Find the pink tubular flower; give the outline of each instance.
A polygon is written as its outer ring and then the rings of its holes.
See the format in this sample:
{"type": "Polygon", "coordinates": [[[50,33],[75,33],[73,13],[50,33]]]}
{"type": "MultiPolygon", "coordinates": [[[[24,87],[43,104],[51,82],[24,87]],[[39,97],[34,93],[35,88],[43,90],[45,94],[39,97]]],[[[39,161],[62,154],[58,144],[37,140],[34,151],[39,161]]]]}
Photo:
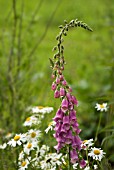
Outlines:
{"type": "Polygon", "coordinates": [[[67,99],[64,98],[62,101],[61,108],[63,112],[66,112],[68,109],[68,104],[69,104],[67,99]]]}
{"type": "Polygon", "coordinates": [[[79,136],[73,136],[72,148],[75,149],[81,150],[81,146],[82,142],[79,136]]]}
{"type": "Polygon", "coordinates": [[[60,48],[56,46],[58,49],[58,53],[54,55],[53,61],[54,63],[53,64],[54,66],[52,67],[53,71],[52,75],[53,81],[51,88],[54,92],[54,98],[60,98],[61,102],[60,106],[56,113],[55,117],[53,119],[55,123],[55,128],[54,126],[55,134],[53,135],[57,142],[57,145],[54,147],[57,151],[58,152],[64,147],[63,151],[68,149],[70,153],[70,162],[73,164],[78,163],[79,166],[80,164],[80,168],[86,167],[85,166],[85,162],[82,158],[82,160],[78,159],[80,158],[80,154],[81,146],[82,142],[79,136],[80,131],[76,116],[75,105],[78,106],[78,101],[75,96],[72,95],[72,89],[68,84],[65,78],[63,73],[65,61],[64,58],[62,46],[60,44],[60,48]]]}
{"type": "Polygon", "coordinates": [[[77,150],[72,150],[70,151],[71,163],[74,164],[78,161],[78,155],[76,151],[77,150]]]}
{"type": "Polygon", "coordinates": [[[83,158],[80,162],[81,169],[82,167],[83,169],[86,165],[86,163],[84,159],[83,158]]]}
{"type": "Polygon", "coordinates": [[[69,114],[70,123],[71,125],[75,123],[76,121],[76,111],[75,110],[71,110],[69,114]]]}
{"type": "Polygon", "coordinates": [[[60,90],[60,96],[65,96],[65,89],[61,87],[60,90]]]}
{"type": "Polygon", "coordinates": [[[69,93],[67,93],[66,96],[69,102],[72,102],[72,95],[69,93]]]}
{"type": "Polygon", "coordinates": [[[78,100],[74,97],[76,96],[72,96],[72,103],[76,105],[77,107],[78,105],[78,100]]]}
{"type": "Polygon", "coordinates": [[[52,119],[56,122],[57,122],[60,121],[58,122],[62,121],[64,114],[61,109],[58,109],[58,110],[55,117],[52,119]]]}

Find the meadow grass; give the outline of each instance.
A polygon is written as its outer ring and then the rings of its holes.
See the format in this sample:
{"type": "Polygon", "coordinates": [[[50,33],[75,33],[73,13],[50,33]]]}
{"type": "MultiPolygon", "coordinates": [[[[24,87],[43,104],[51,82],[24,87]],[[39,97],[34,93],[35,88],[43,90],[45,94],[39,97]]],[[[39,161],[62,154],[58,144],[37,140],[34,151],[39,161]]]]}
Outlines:
{"type": "MultiPolygon", "coordinates": [[[[51,90],[51,70],[49,60],[53,55],[52,49],[56,42],[55,38],[59,31],[58,26],[62,24],[65,19],[69,21],[69,20],[77,18],[89,24],[92,28],[94,32],[89,33],[81,28],[74,28],[68,32],[68,36],[64,38],[65,54],[66,65],[65,66],[65,75],[67,80],[72,87],[74,93],[80,102],[80,106],[77,111],[80,125],[83,130],[81,134],[82,138],[90,138],[94,134],[95,134],[99,116],[94,109],[95,103],[99,101],[107,101],[112,109],[108,114],[104,115],[101,124],[101,129],[109,124],[113,125],[113,112],[114,94],[113,87],[114,83],[113,74],[113,69],[114,65],[113,60],[114,53],[113,46],[113,21],[114,17],[113,12],[114,7],[113,2],[105,0],[96,1],[74,0],[70,1],[66,0],[60,1],[45,0],[41,1],[23,1],[23,15],[21,39],[21,60],[19,78],[13,83],[16,93],[15,104],[13,108],[12,104],[12,93],[9,86],[8,77],[8,59],[11,47],[13,24],[13,18],[12,1],[4,1],[0,0],[0,26],[1,24],[0,33],[1,40],[0,55],[0,80],[1,82],[0,87],[1,93],[0,98],[1,102],[0,106],[1,116],[1,120],[0,125],[1,129],[5,129],[6,133],[10,131],[18,132],[23,129],[21,124],[26,118],[25,108],[30,105],[41,105],[54,107],[54,111],[50,116],[46,115],[45,120],[42,124],[42,131],[46,128],[48,124],[51,120],[60,104],[60,100],[53,100],[53,94],[51,90]],[[30,26],[30,23],[37,6],[39,6],[39,10],[30,26]],[[34,50],[32,55],[30,55],[32,50],[38,42],[38,46],[34,50]]],[[[22,0],[16,2],[17,24],[16,36],[14,46],[13,63],[13,67],[11,71],[12,77],[15,77],[16,72],[17,56],[19,52],[18,43],[19,28],[22,5],[22,0]]],[[[113,143],[109,139],[107,147],[105,147],[108,156],[112,155],[113,143]]],[[[49,143],[52,147],[54,143],[49,141],[54,139],[52,137],[48,138],[44,138],[44,142],[49,143]]],[[[101,143],[106,134],[105,131],[99,135],[99,141],[101,143]]],[[[113,155],[110,160],[113,166],[114,160],[113,155]]]]}

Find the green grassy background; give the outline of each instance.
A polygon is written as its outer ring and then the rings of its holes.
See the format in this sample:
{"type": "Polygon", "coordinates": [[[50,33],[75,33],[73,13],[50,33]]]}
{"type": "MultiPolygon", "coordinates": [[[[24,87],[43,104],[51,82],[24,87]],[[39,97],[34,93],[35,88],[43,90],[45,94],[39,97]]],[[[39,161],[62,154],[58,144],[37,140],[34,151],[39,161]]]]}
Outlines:
{"type": "MultiPolygon", "coordinates": [[[[47,115],[42,125],[42,129],[45,129],[49,122],[55,114],[60,102],[58,99],[54,100],[52,91],[51,90],[51,70],[49,60],[53,55],[52,49],[56,44],[55,36],[60,32],[58,26],[62,24],[65,19],[69,21],[77,18],[85,22],[93,29],[92,33],[80,28],[72,29],[68,32],[68,36],[64,38],[65,54],[66,64],[64,73],[67,80],[73,89],[73,93],[79,101],[79,106],[77,110],[77,116],[82,130],[81,137],[84,139],[94,137],[94,136],[98,122],[99,114],[94,110],[95,103],[104,101],[109,103],[109,112],[104,114],[101,124],[101,129],[108,125],[108,124],[113,125],[114,107],[114,53],[113,45],[114,37],[114,2],[107,0],[98,0],[94,1],[86,0],[71,0],[73,1],[64,0],[60,1],[48,0],[32,0],[34,1],[22,0],[14,1],[0,0],[0,37],[1,41],[0,50],[0,109],[1,119],[0,124],[1,132],[3,128],[6,133],[10,131],[17,132],[23,131],[22,123],[27,116],[25,110],[27,106],[33,105],[54,106],[54,111],[51,115],[47,115]],[[16,2],[16,25],[14,31],[14,17],[13,2],[16,2]],[[15,35],[13,49],[13,54],[11,54],[12,42],[12,35],[15,31],[15,35]],[[11,56],[12,62],[8,62],[11,56]]],[[[113,146],[112,137],[105,149],[108,155],[113,154],[112,151],[113,146]]],[[[46,137],[43,141],[53,147],[54,142],[50,142],[50,138],[46,137]]],[[[106,134],[104,132],[99,135],[99,140],[98,144],[101,143],[106,134]]],[[[110,162],[114,162],[114,158],[112,157],[110,162]]]]}

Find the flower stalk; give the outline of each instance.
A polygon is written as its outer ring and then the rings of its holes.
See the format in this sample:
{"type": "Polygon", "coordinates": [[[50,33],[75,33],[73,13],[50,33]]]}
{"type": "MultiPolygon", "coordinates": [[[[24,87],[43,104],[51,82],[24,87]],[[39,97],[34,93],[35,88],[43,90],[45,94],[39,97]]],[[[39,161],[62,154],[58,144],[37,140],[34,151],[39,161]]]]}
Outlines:
{"type": "Polygon", "coordinates": [[[58,153],[62,148],[66,148],[67,151],[68,149],[68,158],[69,164],[68,169],[70,170],[70,168],[71,164],[75,164],[77,162],[81,165],[83,161],[82,169],[86,165],[83,159],[80,159],[80,155],[79,157],[82,142],[79,136],[81,129],[79,129],[79,125],[77,121],[76,114],[75,106],[78,106],[78,101],[74,95],[72,93],[72,89],[68,84],[64,76],[63,71],[64,71],[66,62],[65,61],[64,55],[63,36],[67,36],[67,33],[70,28],[76,27],[81,27],[90,31],[92,31],[92,29],[85,23],[76,19],[77,20],[71,20],[68,24],[66,20],[64,21],[66,25],[61,25],[59,26],[60,30],[60,33],[56,36],[57,44],[53,49],[53,51],[57,51],[56,52],[53,57],[53,59],[49,59],[50,61],[51,66],[52,70],[52,76],[51,76],[53,80],[51,88],[54,92],[54,98],[59,98],[61,102],[61,104],[57,111],[55,116],[53,119],[55,122],[55,132],[54,136],[56,140],[58,143],[55,147],[58,153]]]}

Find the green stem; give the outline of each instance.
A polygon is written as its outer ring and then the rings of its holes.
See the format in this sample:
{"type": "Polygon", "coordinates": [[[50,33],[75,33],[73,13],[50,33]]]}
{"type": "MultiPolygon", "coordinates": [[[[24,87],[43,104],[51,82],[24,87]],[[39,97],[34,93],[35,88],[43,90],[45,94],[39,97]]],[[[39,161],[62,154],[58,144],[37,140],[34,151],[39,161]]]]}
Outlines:
{"type": "Polygon", "coordinates": [[[70,146],[68,146],[68,170],[70,170],[70,146]]]}
{"type": "Polygon", "coordinates": [[[100,115],[98,124],[96,133],[94,142],[98,141],[97,140],[98,133],[100,126],[102,116],[102,112],[100,112],[100,115]]]}

